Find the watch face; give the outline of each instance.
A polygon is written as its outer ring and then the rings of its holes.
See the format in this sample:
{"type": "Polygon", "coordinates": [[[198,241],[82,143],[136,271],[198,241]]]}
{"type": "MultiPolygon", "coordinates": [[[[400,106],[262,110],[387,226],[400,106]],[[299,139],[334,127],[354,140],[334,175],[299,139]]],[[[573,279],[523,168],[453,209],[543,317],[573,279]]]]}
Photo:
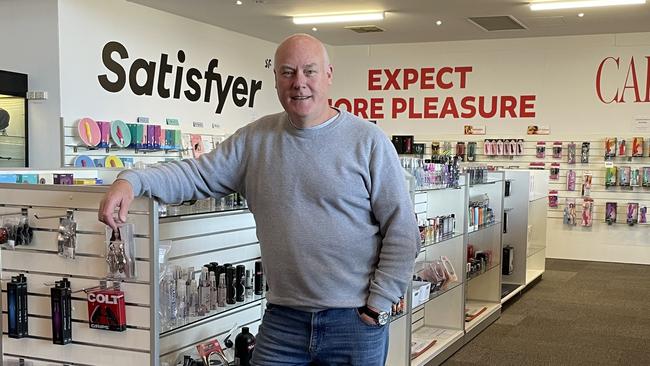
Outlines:
{"type": "Polygon", "coordinates": [[[377,323],[382,326],[388,323],[389,317],[388,313],[386,312],[380,312],[377,319],[377,323]]]}

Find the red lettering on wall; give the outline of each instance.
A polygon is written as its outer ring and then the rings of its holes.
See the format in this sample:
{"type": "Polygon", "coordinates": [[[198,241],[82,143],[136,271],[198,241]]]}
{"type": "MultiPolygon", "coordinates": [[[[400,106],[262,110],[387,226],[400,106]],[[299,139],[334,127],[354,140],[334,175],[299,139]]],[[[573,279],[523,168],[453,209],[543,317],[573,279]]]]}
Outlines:
{"type": "Polygon", "coordinates": [[[439,118],[438,117],[438,115],[436,111],[437,107],[438,97],[425,97],[424,100],[424,118],[429,119],[439,118]]]}
{"type": "Polygon", "coordinates": [[[457,118],[459,117],[457,108],[456,107],[455,102],[453,97],[447,97],[444,101],[440,114],[440,118],[446,118],[448,114],[449,116],[450,114],[453,118],[457,118]]]}
{"type": "Polygon", "coordinates": [[[435,68],[421,68],[420,70],[421,74],[420,81],[420,88],[423,90],[431,89],[431,90],[435,88],[435,84],[433,82],[434,78],[435,68]]]}
{"type": "Polygon", "coordinates": [[[634,57],[632,57],[628,69],[622,93],[620,98],[618,102],[625,103],[624,99],[625,91],[628,89],[634,89],[635,97],[635,102],[641,102],[640,94],[639,92],[638,83],[634,61],[634,57]],[[631,73],[632,77],[632,85],[628,85],[628,81],[631,73]]]}
{"type": "Polygon", "coordinates": [[[536,99],[536,95],[522,95],[520,98],[520,107],[519,118],[534,118],[536,114],[534,108],[535,107],[534,103],[536,99]]]}
{"type": "Polygon", "coordinates": [[[476,99],[474,96],[465,96],[461,101],[461,109],[466,111],[461,113],[461,117],[469,119],[470,118],[474,118],[476,114],[476,108],[474,104],[474,103],[476,99]]]}
{"type": "Polygon", "coordinates": [[[415,112],[415,98],[411,98],[413,97],[409,98],[409,112],[408,114],[409,118],[414,119],[421,119],[422,117],[422,113],[420,112],[415,112]]]}
{"type": "Polygon", "coordinates": [[[387,77],[387,81],[383,88],[384,90],[388,90],[392,87],[396,90],[401,90],[401,89],[397,80],[398,74],[399,74],[401,70],[397,69],[392,72],[388,69],[384,69],[384,71],[387,77]]]}
{"type": "Polygon", "coordinates": [[[370,114],[372,119],[384,119],[383,108],[384,99],[382,98],[371,98],[370,101],[370,114]]]}
{"type": "Polygon", "coordinates": [[[449,89],[453,87],[453,82],[445,82],[443,78],[445,74],[451,74],[454,70],[450,67],[444,67],[440,69],[439,68],[436,79],[436,84],[442,89],[449,89]]]}
{"type": "Polygon", "coordinates": [[[397,118],[397,114],[402,113],[406,111],[407,105],[406,100],[402,98],[393,98],[391,104],[392,105],[391,109],[392,111],[391,116],[394,120],[395,119],[397,118]]]}
{"type": "Polygon", "coordinates": [[[516,118],[517,116],[515,109],[517,104],[517,99],[513,96],[502,96],[501,98],[500,113],[500,117],[505,119],[506,115],[506,114],[510,114],[511,119],[512,118],[516,118]]]}
{"type": "Polygon", "coordinates": [[[470,71],[471,73],[473,69],[471,66],[465,66],[461,67],[455,67],[455,72],[460,73],[460,88],[466,88],[467,82],[467,75],[470,71]]]}
{"type": "Polygon", "coordinates": [[[403,86],[406,91],[407,88],[408,90],[410,85],[417,83],[418,77],[418,70],[410,68],[406,68],[408,69],[404,69],[403,76],[403,86]]]}
{"type": "Polygon", "coordinates": [[[616,94],[610,101],[606,101],[603,96],[602,91],[602,74],[604,65],[606,61],[611,60],[615,61],[618,70],[619,67],[620,59],[621,58],[606,57],[600,64],[597,71],[596,80],[596,92],[599,99],[605,104],[609,104],[618,100],[618,89],[616,90],[616,94]]]}
{"type": "Polygon", "coordinates": [[[381,70],[377,69],[372,69],[368,71],[368,90],[381,90],[381,85],[379,84],[381,80],[381,70]]]}

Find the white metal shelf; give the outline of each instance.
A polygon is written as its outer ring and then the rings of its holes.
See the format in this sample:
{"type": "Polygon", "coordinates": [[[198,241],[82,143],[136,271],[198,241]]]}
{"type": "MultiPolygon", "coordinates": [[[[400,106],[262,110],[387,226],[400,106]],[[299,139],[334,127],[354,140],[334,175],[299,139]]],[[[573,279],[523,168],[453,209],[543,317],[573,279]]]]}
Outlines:
{"type": "Polygon", "coordinates": [[[428,327],[425,326],[414,332],[415,333],[419,332],[436,333],[436,343],[430,348],[417,357],[411,360],[411,365],[416,366],[420,366],[425,365],[439,355],[446,349],[463,338],[464,332],[460,330],[428,327]]]}

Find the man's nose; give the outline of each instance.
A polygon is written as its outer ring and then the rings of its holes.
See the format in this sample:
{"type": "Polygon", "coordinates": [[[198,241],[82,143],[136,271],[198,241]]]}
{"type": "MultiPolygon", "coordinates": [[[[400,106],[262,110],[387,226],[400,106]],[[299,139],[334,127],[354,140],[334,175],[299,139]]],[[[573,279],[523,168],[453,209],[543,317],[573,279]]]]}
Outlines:
{"type": "Polygon", "coordinates": [[[298,89],[304,86],[306,81],[306,78],[303,73],[297,72],[299,73],[296,73],[294,78],[293,80],[293,84],[292,86],[297,89],[298,89]]]}

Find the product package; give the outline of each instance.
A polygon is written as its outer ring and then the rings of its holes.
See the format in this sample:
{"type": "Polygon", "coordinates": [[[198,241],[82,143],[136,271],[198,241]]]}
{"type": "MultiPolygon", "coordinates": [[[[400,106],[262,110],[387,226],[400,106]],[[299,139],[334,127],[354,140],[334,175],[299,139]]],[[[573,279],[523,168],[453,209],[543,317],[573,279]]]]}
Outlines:
{"type": "Polygon", "coordinates": [[[584,197],[588,197],[591,195],[592,179],[592,173],[588,172],[584,172],[583,179],[581,195],[584,197]]]}
{"type": "Polygon", "coordinates": [[[536,157],[541,159],[545,158],[546,145],[544,141],[538,141],[536,145],[536,157]]]}
{"type": "Polygon", "coordinates": [[[567,145],[567,163],[570,164],[575,164],[576,162],[576,144],[572,142],[567,145]]]}
{"type": "Polygon", "coordinates": [[[576,200],[573,198],[567,198],[566,200],[563,219],[564,223],[568,225],[575,226],[577,222],[576,217],[577,217],[576,210],[576,200]]]}
{"type": "Polygon", "coordinates": [[[476,151],[477,147],[476,146],[476,142],[468,142],[467,150],[467,154],[466,161],[469,162],[475,162],[476,160],[476,151]]]}
{"type": "Polygon", "coordinates": [[[589,161],[590,143],[588,142],[584,142],[582,143],[581,152],[581,163],[585,164],[590,162],[589,161]]]}
{"type": "Polygon", "coordinates": [[[52,341],[54,344],[63,345],[71,343],[72,339],[72,322],[71,315],[72,311],[71,292],[71,286],[70,282],[66,277],[61,280],[55,282],[55,286],[50,289],[51,299],[51,312],[52,334],[52,341]]]}
{"type": "Polygon", "coordinates": [[[605,186],[607,187],[616,186],[617,182],[617,167],[613,166],[612,167],[608,167],[606,168],[605,181],[605,186]]]}
{"type": "Polygon", "coordinates": [[[505,155],[504,149],[505,151],[505,149],[503,140],[500,139],[496,141],[496,155],[500,156],[505,155]]]}
{"type": "Polygon", "coordinates": [[[440,143],[436,141],[432,141],[431,145],[432,151],[431,155],[440,155],[440,143]]]}
{"type": "Polygon", "coordinates": [[[620,167],[618,170],[618,181],[619,185],[624,187],[628,187],[630,186],[631,174],[631,167],[627,166],[623,166],[625,167],[620,167]]]}
{"type": "Polygon", "coordinates": [[[554,208],[558,207],[558,191],[556,190],[550,190],[549,193],[548,197],[549,201],[549,207],[554,208]]]}
{"type": "Polygon", "coordinates": [[[7,301],[7,315],[8,323],[7,325],[8,337],[13,338],[22,338],[28,336],[28,296],[27,279],[24,274],[20,274],[17,276],[12,276],[11,281],[7,283],[7,293],[6,297],[7,301]]]}
{"type": "Polygon", "coordinates": [[[624,139],[620,139],[618,142],[618,156],[621,157],[625,157],[627,154],[627,149],[626,140],[624,139]]]}
{"type": "Polygon", "coordinates": [[[99,288],[87,291],[87,299],[89,326],[94,329],[100,329],[114,331],[126,331],[126,318],[125,297],[124,292],[120,290],[120,282],[113,282],[113,288],[108,288],[103,280],[99,288]]]}
{"type": "Polygon", "coordinates": [[[553,180],[557,180],[559,179],[560,169],[560,164],[558,163],[552,163],[550,169],[550,179],[553,180]]]}
{"type": "Polygon", "coordinates": [[[27,209],[22,209],[22,214],[16,214],[1,216],[0,220],[2,224],[0,228],[0,244],[6,244],[8,249],[15,249],[15,246],[22,245],[29,245],[33,239],[34,231],[32,227],[29,224],[27,216],[27,209]]]}
{"type": "Polygon", "coordinates": [[[593,218],[593,199],[589,198],[584,198],[583,202],[581,226],[586,227],[590,227],[592,226],[593,218]]]}
{"type": "Polygon", "coordinates": [[[617,203],[615,202],[606,202],[605,213],[605,221],[610,225],[614,223],[616,223],[617,215],[617,203]]]}
{"type": "Polygon", "coordinates": [[[533,162],[529,163],[529,169],[545,170],[545,163],[543,162],[533,162]]]}
{"type": "Polygon", "coordinates": [[[562,142],[560,141],[555,141],[553,144],[553,158],[558,159],[560,159],[562,156],[562,142]]]}
{"type": "Polygon", "coordinates": [[[101,148],[107,148],[110,146],[109,143],[111,126],[110,122],[104,121],[97,121],[97,125],[99,126],[100,132],[100,136],[101,136],[99,144],[97,146],[101,148]]]}
{"type": "Polygon", "coordinates": [[[607,158],[611,158],[616,156],[617,140],[615,137],[613,138],[606,138],[605,141],[605,151],[604,156],[607,160],[607,158]]]}
{"type": "Polygon", "coordinates": [[[573,169],[567,171],[567,190],[570,191],[575,191],[576,185],[576,174],[575,170],[571,170],[573,169]]]}
{"type": "Polygon", "coordinates": [[[630,154],[634,157],[643,157],[644,138],[642,137],[635,137],[633,138],[632,149],[632,154],[630,154]]]}
{"type": "Polygon", "coordinates": [[[456,147],[456,156],[458,156],[461,160],[462,161],[466,161],[466,147],[465,142],[457,142],[456,147]]]}
{"type": "Polygon", "coordinates": [[[57,239],[58,254],[65,258],[74,259],[76,255],[77,238],[76,236],[77,224],[72,215],[72,211],[68,211],[68,216],[60,218],[57,239]]]}
{"type": "Polygon", "coordinates": [[[630,186],[634,187],[635,186],[641,186],[641,174],[640,169],[636,168],[632,169],[631,168],[630,182],[630,186]]]}
{"type": "Polygon", "coordinates": [[[114,279],[120,278],[129,279],[133,279],[137,277],[136,271],[134,229],[134,225],[130,223],[125,223],[118,226],[118,230],[114,231],[107,225],[105,234],[106,246],[106,260],[108,267],[107,278],[114,279]]]}
{"type": "Polygon", "coordinates": [[[650,167],[643,167],[642,170],[643,173],[642,178],[642,186],[645,187],[650,187],[650,167]]]}
{"type": "Polygon", "coordinates": [[[627,224],[631,226],[637,223],[638,222],[639,204],[637,203],[628,203],[627,207],[626,220],[627,224]]]}
{"type": "Polygon", "coordinates": [[[639,209],[639,223],[646,224],[647,222],[647,207],[645,206],[641,206],[639,209]]]}
{"type": "Polygon", "coordinates": [[[523,139],[519,139],[518,138],[516,147],[517,147],[515,156],[516,155],[522,155],[524,154],[524,150],[525,144],[523,139]]]}

